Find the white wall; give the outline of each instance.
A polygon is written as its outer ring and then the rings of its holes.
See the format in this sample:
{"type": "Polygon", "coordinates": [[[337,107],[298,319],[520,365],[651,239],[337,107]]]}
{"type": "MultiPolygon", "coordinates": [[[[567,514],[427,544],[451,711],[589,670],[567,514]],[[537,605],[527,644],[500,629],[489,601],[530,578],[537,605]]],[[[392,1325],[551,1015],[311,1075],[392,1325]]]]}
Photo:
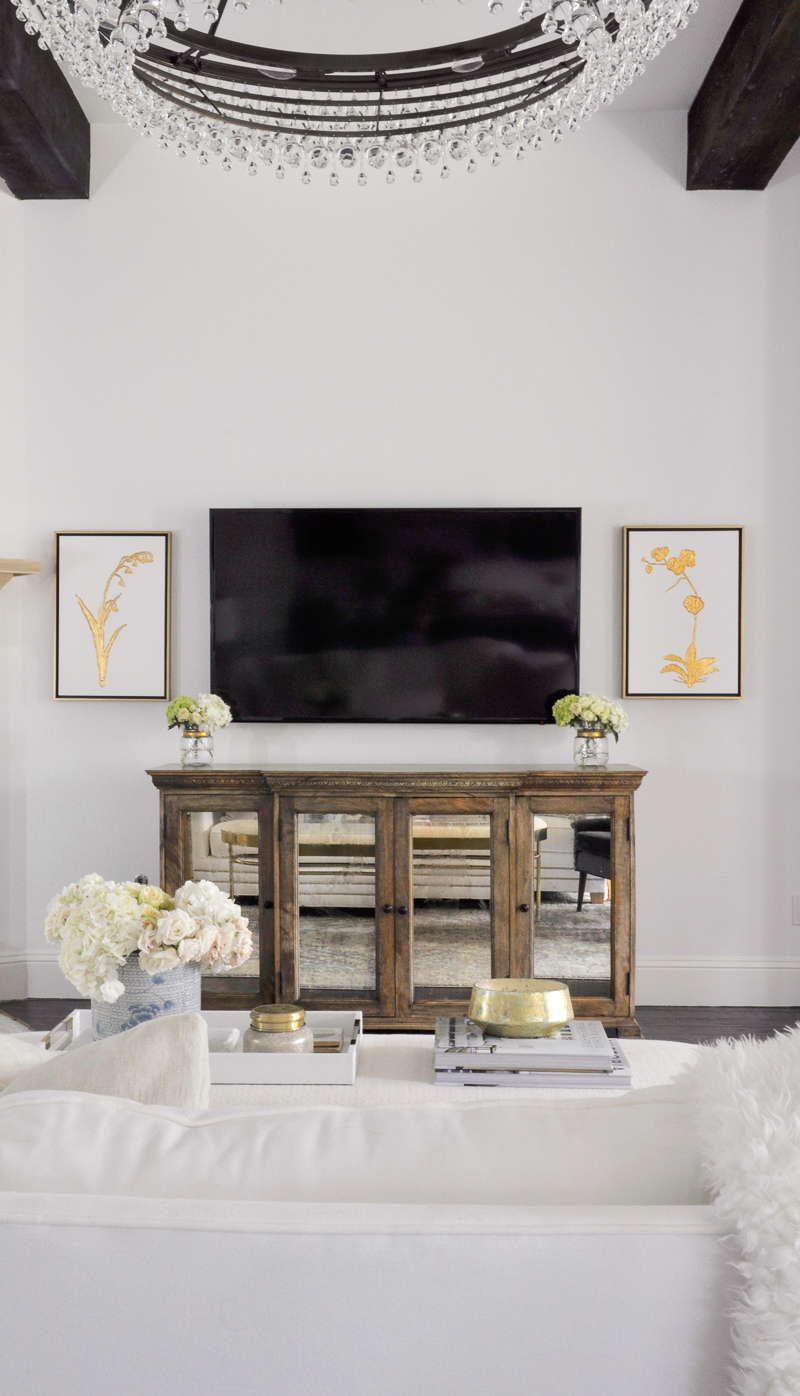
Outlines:
{"type": "MultiPolygon", "coordinates": [[[[175,536],[175,691],[203,689],[208,683],[207,508],[213,505],[582,505],[584,512],[582,687],[619,694],[621,527],[625,523],[744,523],[747,529],[745,699],[739,702],[629,701],[631,725],[616,754],[649,770],[637,802],[640,1002],[800,1003],[800,929],[789,924],[798,813],[785,746],[796,744],[772,697],[794,683],[796,451],[798,177],[764,194],[685,193],[685,120],[679,113],[607,115],[557,148],[469,176],[359,187],[225,172],[175,158],[117,125],[93,128],[96,189],[90,202],[25,205],[28,553],[49,558],[55,528],[171,528],[175,536]]],[[[157,872],[157,799],[143,769],[177,758],[160,706],[52,702],[52,586],[45,578],[32,587],[27,714],[27,933],[31,993],[67,992],[41,935],[45,902],[64,884],[92,868],[112,878],[157,872]]],[[[557,761],[570,759],[570,734],[547,728],[249,727],[231,729],[217,737],[220,760],[557,761]]]]}
{"type": "MultiPolygon", "coordinates": [[[[23,708],[27,578],[10,581],[0,593],[0,984],[7,998],[24,996],[26,989],[26,941],[24,861],[25,847],[25,789],[23,708]]],[[[24,330],[23,295],[23,210],[0,182],[0,506],[0,557],[25,557],[29,532],[25,519],[23,360],[24,330]]]]}

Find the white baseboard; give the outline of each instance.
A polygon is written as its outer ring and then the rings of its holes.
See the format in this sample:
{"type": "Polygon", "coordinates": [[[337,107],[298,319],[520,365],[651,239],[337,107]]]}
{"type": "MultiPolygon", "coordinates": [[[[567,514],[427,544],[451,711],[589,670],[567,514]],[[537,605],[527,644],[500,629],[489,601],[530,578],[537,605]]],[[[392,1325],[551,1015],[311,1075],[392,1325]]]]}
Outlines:
{"type": "Polygon", "coordinates": [[[747,957],[688,957],[684,958],[644,957],[637,962],[635,1000],[637,1005],[713,1006],[717,1005],[783,1007],[800,1006],[800,959],[759,959],[747,957]]]}
{"type": "MultiPolygon", "coordinates": [[[[800,959],[759,959],[747,957],[644,957],[637,962],[635,1003],[642,1005],[717,1006],[800,1006],[800,959]]],[[[25,956],[11,952],[0,954],[0,998],[75,998],[78,992],[64,977],[51,950],[38,949],[25,956]]]]}
{"type": "Polygon", "coordinates": [[[23,951],[0,951],[0,1002],[11,1000],[25,999],[28,995],[27,957],[23,951]]]}

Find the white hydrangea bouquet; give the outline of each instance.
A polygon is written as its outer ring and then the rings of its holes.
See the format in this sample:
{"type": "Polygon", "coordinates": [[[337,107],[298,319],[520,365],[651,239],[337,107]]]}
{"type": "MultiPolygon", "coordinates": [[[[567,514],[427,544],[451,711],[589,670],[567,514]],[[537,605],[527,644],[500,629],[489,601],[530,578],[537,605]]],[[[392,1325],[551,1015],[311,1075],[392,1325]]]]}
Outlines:
{"type": "Polygon", "coordinates": [[[215,973],[237,968],[252,955],[252,934],[236,903],[210,881],[186,882],[172,898],[157,887],[130,882],[116,883],[91,873],[67,887],[49,903],[44,931],[50,943],[62,943],[58,963],[67,979],[85,996],[113,1004],[125,991],[117,971],[138,949],[139,967],[150,975],[163,974],[177,967],[195,962],[215,973]]]}
{"type": "Polygon", "coordinates": [[[170,702],[166,710],[168,728],[179,727],[185,730],[198,730],[211,733],[230,724],[232,717],[230,707],[217,695],[200,693],[196,699],[186,695],[181,695],[170,702]]]}
{"type": "Polygon", "coordinates": [[[613,734],[617,742],[620,732],[628,727],[628,718],[621,705],[611,699],[590,693],[580,695],[571,694],[559,699],[553,706],[553,715],[557,725],[577,727],[590,726],[613,734]]]}

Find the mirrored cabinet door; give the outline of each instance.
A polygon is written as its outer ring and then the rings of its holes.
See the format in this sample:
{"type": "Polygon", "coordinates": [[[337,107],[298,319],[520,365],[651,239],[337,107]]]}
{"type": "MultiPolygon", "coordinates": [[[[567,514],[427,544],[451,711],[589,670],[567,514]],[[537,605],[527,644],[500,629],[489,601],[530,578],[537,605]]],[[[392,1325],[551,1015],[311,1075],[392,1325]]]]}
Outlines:
{"type": "Polygon", "coordinates": [[[396,938],[398,962],[398,1012],[430,1011],[432,1004],[457,1003],[462,1010],[476,980],[509,974],[508,903],[508,800],[468,799],[446,801],[419,799],[396,801],[395,817],[397,853],[396,938]]]}
{"type": "Polygon", "coordinates": [[[316,798],[283,798],[280,807],[280,945],[281,997],[313,1007],[346,1003],[390,1015],[394,1013],[392,824],[390,802],[316,798]]]}
{"type": "Polygon", "coordinates": [[[220,800],[217,808],[182,809],[179,814],[181,831],[182,867],[170,892],[186,881],[208,881],[234,900],[242,916],[247,919],[253,938],[252,957],[241,966],[216,975],[209,970],[203,974],[203,999],[214,998],[214,1005],[220,996],[258,993],[261,979],[262,901],[259,864],[259,817],[257,809],[240,809],[235,803],[220,800]]]}
{"type": "Polygon", "coordinates": [[[607,1001],[615,999],[617,940],[621,941],[627,915],[626,896],[618,897],[617,876],[620,865],[618,841],[622,828],[615,814],[615,801],[605,795],[580,800],[530,797],[517,801],[516,822],[517,846],[517,901],[515,915],[519,969],[534,976],[567,981],[573,997],[607,1001]]]}

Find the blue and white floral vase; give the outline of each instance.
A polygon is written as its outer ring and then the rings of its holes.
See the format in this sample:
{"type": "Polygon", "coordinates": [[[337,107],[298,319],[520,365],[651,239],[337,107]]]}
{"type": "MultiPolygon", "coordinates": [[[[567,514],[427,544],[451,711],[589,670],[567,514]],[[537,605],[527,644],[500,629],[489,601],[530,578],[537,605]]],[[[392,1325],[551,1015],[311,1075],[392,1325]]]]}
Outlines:
{"type": "Polygon", "coordinates": [[[201,1011],[201,964],[189,963],[152,976],[140,968],[138,951],[128,957],[118,971],[118,977],[124,988],[124,993],[112,1003],[92,998],[92,1035],[95,1040],[104,1039],[161,1016],[201,1011]]]}

